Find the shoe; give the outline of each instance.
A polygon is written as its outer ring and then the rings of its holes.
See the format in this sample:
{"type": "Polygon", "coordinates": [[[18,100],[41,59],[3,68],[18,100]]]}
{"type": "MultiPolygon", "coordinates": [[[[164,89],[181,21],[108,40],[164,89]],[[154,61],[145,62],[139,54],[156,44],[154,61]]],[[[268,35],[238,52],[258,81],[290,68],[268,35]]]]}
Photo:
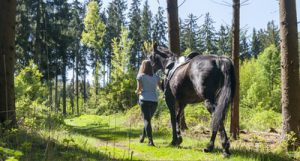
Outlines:
{"type": "Polygon", "coordinates": [[[149,139],[148,146],[155,146],[154,143],[152,139],[149,139]]]}
{"type": "Polygon", "coordinates": [[[140,135],[140,139],[139,142],[142,143],[144,142],[144,138],[146,138],[142,135],[140,135]]]}

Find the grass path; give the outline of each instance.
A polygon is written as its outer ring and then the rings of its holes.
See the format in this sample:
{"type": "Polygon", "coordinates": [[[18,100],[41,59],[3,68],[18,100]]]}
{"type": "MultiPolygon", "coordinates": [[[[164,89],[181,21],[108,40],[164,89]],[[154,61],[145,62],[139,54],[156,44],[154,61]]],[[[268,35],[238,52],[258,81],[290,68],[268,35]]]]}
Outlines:
{"type": "Polygon", "coordinates": [[[289,161],[293,159],[284,152],[281,153],[273,149],[281,149],[276,142],[279,136],[278,134],[262,133],[253,133],[241,134],[239,140],[235,141],[231,141],[231,152],[232,154],[230,158],[224,158],[223,159],[218,136],[215,143],[216,149],[211,153],[205,153],[201,151],[209,141],[209,133],[206,129],[198,130],[194,127],[183,133],[183,143],[178,147],[169,146],[171,139],[171,130],[168,126],[168,120],[157,119],[153,121],[154,140],[156,147],[151,147],[147,146],[147,138],[144,143],[139,143],[139,136],[141,132],[142,122],[138,120],[138,115],[130,114],[131,118],[123,114],[109,116],[87,115],[67,119],[63,119],[59,117],[49,117],[45,118],[41,117],[42,122],[36,121],[31,123],[20,125],[19,129],[10,131],[8,134],[4,134],[0,140],[0,161],[10,159],[10,160],[33,161],[107,161],[113,160],[115,161],[124,160],[181,160],[187,161],[190,160],[219,161],[223,160],[238,161],[289,161]]]}
{"type": "Polygon", "coordinates": [[[216,150],[212,153],[203,153],[202,150],[208,142],[208,136],[198,136],[197,138],[184,136],[184,141],[180,147],[173,147],[168,145],[171,140],[170,131],[154,131],[154,140],[157,147],[150,147],[145,143],[139,143],[138,141],[141,125],[128,126],[125,122],[123,115],[109,116],[84,115],[80,117],[65,120],[65,122],[68,127],[68,135],[74,140],[73,144],[83,145],[87,146],[88,144],[89,149],[94,149],[106,155],[113,160],[182,160],[207,160],[211,161],[218,160],[235,160],[239,161],[244,160],[281,160],[279,161],[290,160],[285,156],[277,154],[271,152],[268,143],[263,141],[259,142],[257,140],[262,139],[257,136],[245,139],[245,138],[232,142],[232,146],[231,150],[233,154],[230,158],[223,158],[221,153],[220,144],[217,140],[216,145],[216,150]],[[261,144],[256,144],[255,142],[259,143],[261,144]]]}

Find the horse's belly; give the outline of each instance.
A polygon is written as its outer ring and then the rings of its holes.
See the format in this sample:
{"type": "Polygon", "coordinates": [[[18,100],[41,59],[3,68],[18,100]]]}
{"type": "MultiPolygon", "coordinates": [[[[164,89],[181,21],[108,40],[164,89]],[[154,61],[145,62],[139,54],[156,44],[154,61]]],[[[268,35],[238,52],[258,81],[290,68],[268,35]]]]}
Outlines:
{"type": "Polygon", "coordinates": [[[185,92],[180,92],[178,96],[177,95],[177,99],[181,100],[188,104],[198,103],[203,101],[203,98],[199,97],[193,89],[187,89],[189,90],[185,90],[185,92]]]}

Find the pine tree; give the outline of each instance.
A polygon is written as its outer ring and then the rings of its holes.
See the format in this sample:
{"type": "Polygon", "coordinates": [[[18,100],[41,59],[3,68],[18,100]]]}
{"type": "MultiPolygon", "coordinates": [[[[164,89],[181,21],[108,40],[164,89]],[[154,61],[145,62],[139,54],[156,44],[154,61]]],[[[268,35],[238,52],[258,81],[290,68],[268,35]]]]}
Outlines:
{"type": "Polygon", "coordinates": [[[215,30],[214,25],[213,27],[214,22],[209,13],[206,13],[204,20],[204,24],[201,27],[199,34],[200,34],[199,43],[199,48],[200,52],[208,54],[215,54],[217,53],[216,40],[215,30]]]}
{"type": "Polygon", "coordinates": [[[199,27],[197,24],[197,17],[192,14],[189,14],[187,19],[184,20],[186,21],[182,25],[181,37],[182,51],[184,51],[187,49],[189,49],[193,51],[198,51],[197,44],[198,37],[197,35],[199,32],[199,27]]]}
{"type": "Polygon", "coordinates": [[[251,55],[255,57],[256,59],[258,55],[262,50],[262,46],[261,41],[257,34],[256,30],[254,27],[252,34],[251,49],[251,55]]]}
{"type": "Polygon", "coordinates": [[[150,9],[150,7],[148,3],[148,0],[146,0],[144,4],[143,11],[142,10],[141,27],[141,41],[142,43],[146,42],[150,42],[151,40],[151,32],[152,22],[151,24],[152,20],[152,13],[150,9]]]}
{"type": "Polygon", "coordinates": [[[280,27],[281,49],[281,68],[282,96],[281,103],[282,107],[283,125],[282,137],[287,141],[288,145],[288,149],[292,150],[297,148],[300,144],[300,100],[299,89],[300,91],[299,82],[299,63],[298,42],[297,21],[296,4],[295,0],[279,0],[280,27]],[[293,134],[294,134],[293,139],[295,139],[294,142],[287,138],[293,134]]]}
{"type": "Polygon", "coordinates": [[[95,88],[95,93],[97,96],[100,85],[99,78],[100,73],[99,72],[100,65],[99,64],[100,58],[101,58],[103,54],[103,49],[102,51],[103,45],[103,40],[105,32],[105,24],[101,21],[99,7],[97,3],[98,2],[92,1],[90,2],[89,2],[84,20],[84,30],[82,34],[82,43],[86,45],[91,49],[92,53],[91,57],[92,57],[93,62],[92,67],[94,68],[94,72],[95,88]]]}
{"type": "MultiPolygon", "coordinates": [[[[104,39],[105,39],[104,44],[104,48],[106,55],[106,61],[108,68],[111,68],[111,58],[113,54],[111,45],[114,38],[119,38],[121,33],[121,28],[123,25],[124,27],[126,23],[125,20],[126,20],[125,16],[125,12],[127,8],[127,5],[125,0],[113,0],[113,1],[109,3],[107,10],[107,16],[106,29],[106,33],[104,39]]],[[[110,73],[107,73],[108,80],[109,82],[110,77],[110,73]]],[[[108,72],[110,71],[109,69],[108,72]]]]}
{"type": "Polygon", "coordinates": [[[234,90],[235,95],[233,101],[231,111],[231,116],[230,133],[233,138],[233,139],[237,139],[239,134],[239,103],[240,93],[239,95],[240,88],[239,77],[240,79],[239,65],[239,61],[240,41],[240,0],[233,0],[233,6],[232,4],[233,9],[233,13],[232,30],[232,57],[235,70],[236,83],[235,92],[234,90]]]}
{"type": "Polygon", "coordinates": [[[76,111],[78,116],[79,114],[79,76],[82,75],[81,68],[82,68],[81,64],[83,64],[80,62],[84,61],[85,56],[81,49],[82,47],[80,44],[80,39],[83,29],[83,23],[82,18],[84,14],[84,12],[83,8],[78,0],[74,0],[72,4],[71,14],[72,16],[70,24],[71,26],[70,30],[71,30],[73,37],[72,49],[74,49],[71,51],[72,55],[71,58],[73,62],[72,66],[75,71],[75,75],[73,79],[73,85],[72,90],[74,93],[71,93],[71,96],[75,93],[76,98],[76,111]]]}
{"type": "MultiPolygon", "coordinates": [[[[177,0],[167,0],[167,6],[168,30],[168,42],[169,50],[176,54],[177,57],[181,56],[180,55],[180,44],[179,27],[178,9],[178,4],[177,0]]],[[[183,120],[182,118],[181,120],[183,120]]]]}
{"type": "Polygon", "coordinates": [[[64,116],[65,115],[67,114],[66,107],[66,99],[67,95],[66,91],[67,75],[67,67],[69,64],[70,63],[69,56],[68,48],[70,44],[70,33],[71,35],[69,28],[69,16],[70,18],[69,9],[69,5],[66,0],[62,1],[61,1],[56,4],[57,6],[58,12],[57,12],[59,28],[60,31],[58,32],[60,33],[57,40],[58,46],[58,50],[60,54],[62,62],[61,70],[63,87],[62,92],[63,112],[64,116]]]}
{"type": "Polygon", "coordinates": [[[221,26],[219,32],[217,33],[217,37],[218,41],[216,42],[217,52],[218,55],[224,55],[231,56],[231,44],[230,33],[230,29],[227,25],[226,27],[222,25],[221,26]]]}
{"type": "Polygon", "coordinates": [[[9,1],[0,1],[0,56],[0,60],[2,67],[0,67],[0,123],[7,123],[3,125],[13,126],[16,125],[15,97],[14,80],[15,53],[15,30],[16,20],[15,22],[16,14],[16,0],[11,0],[9,1]]]}
{"type": "Polygon", "coordinates": [[[240,59],[242,60],[249,59],[251,56],[248,42],[247,35],[247,31],[242,31],[240,34],[240,59]]]}
{"type": "Polygon", "coordinates": [[[133,0],[131,6],[129,14],[129,20],[130,18],[129,25],[129,35],[128,35],[131,40],[133,40],[134,43],[133,44],[130,58],[130,62],[133,67],[136,68],[139,66],[141,59],[141,48],[142,44],[141,39],[141,12],[139,7],[140,5],[140,0],[133,0]]]}
{"type": "Polygon", "coordinates": [[[162,7],[158,7],[158,11],[156,15],[155,15],[153,28],[152,35],[153,41],[157,43],[162,46],[166,46],[167,41],[166,37],[167,29],[167,25],[166,18],[164,16],[164,11],[162,7]]]}
{"type": "Polygon", "coordinates": [[[18,0],[17,1],[17,7],[16,12],[17,10],[16,17],[16,56],[17,60],[16,67],[16,71],[18,71],[29,64],[29,60],[33,58],[31,53],[34,52],[30,49],[34,48],[32,46],[33,43],[30,37],[32,33],[31,16],[29,13],[30,9],[31,9],[30,5],[30,1],[18,0]]]}
{"type": "Polygon", "coordinates": [[[270,21],[272,22],[268,22],[267,26],[267,30],[265,32],[264,46],[264,48],[266,48],[273,44],[277,47],[279,46],[279,30],[277,26],[275,25],[274,21],[270,21]]]}

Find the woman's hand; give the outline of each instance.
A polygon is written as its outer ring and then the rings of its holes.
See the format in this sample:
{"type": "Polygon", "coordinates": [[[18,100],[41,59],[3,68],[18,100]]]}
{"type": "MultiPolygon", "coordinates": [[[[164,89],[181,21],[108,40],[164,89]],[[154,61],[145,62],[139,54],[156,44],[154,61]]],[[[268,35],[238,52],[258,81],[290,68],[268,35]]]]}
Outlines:
{"type": "Polygon", "coordinates": [[[158,81],[158,86],[161,91],[164,91],[164,80],[160,80],[162,81],[158,81]]]}
{"type": "Polygon", "coordinates": [[[137,89],[135,91],[136,94],[140,95],[141,93],[142,88],[142,84],[140,80],[138,80],[137,83],[137,89]]]}
{"type": "Polygon", "coordinates": [[[137,89],[136,91],[135,89],[135,93],[139,95],[141,94],[141,91],[137,89]]]}

